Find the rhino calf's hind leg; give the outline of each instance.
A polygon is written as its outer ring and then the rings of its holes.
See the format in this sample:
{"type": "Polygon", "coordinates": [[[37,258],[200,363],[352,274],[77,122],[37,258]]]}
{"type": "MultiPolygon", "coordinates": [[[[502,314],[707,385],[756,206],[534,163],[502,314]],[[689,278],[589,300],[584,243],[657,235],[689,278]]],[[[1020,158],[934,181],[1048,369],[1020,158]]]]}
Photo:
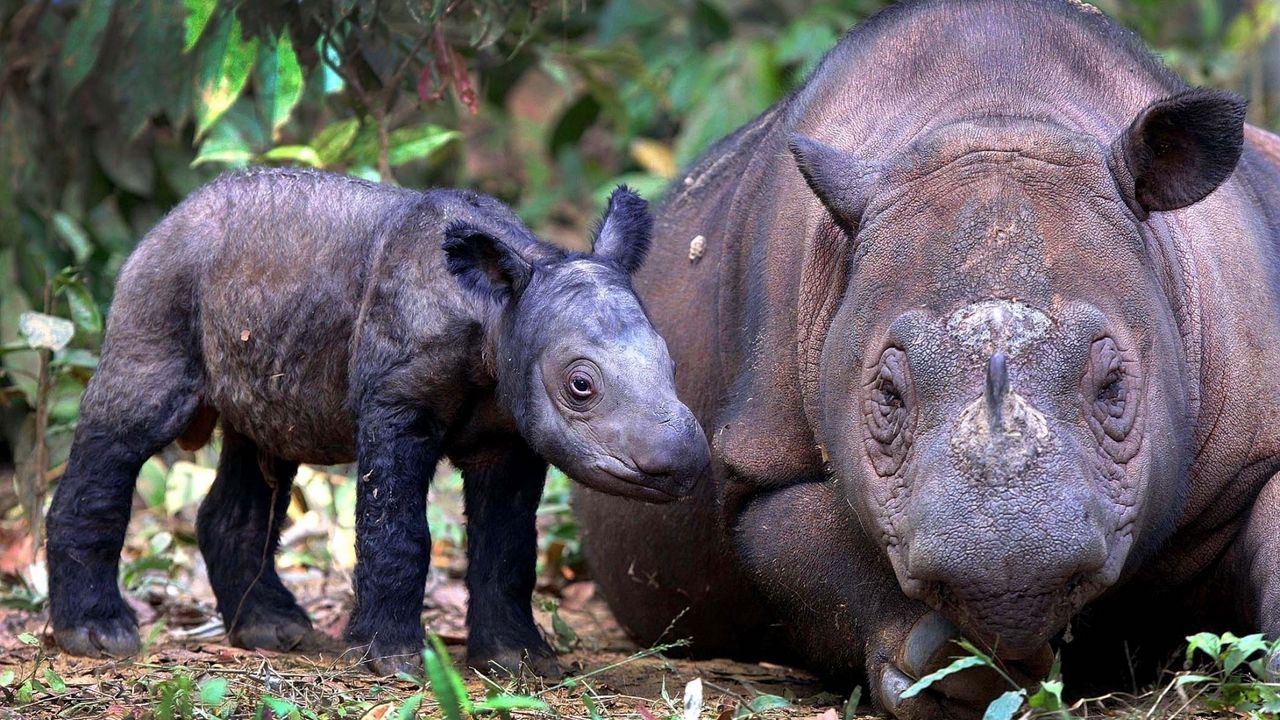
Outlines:
{"type": "Polygon", "coordinates": [[[467,522],[467,586],[469,595],[467,660],[470,667],[489,672],[518,674],[523,663],[542,677],[556,678],[562,674],[556,655],[544,640],[532,617],[531,602],[535,584],[537,543],[536,512],[544,485],[547,464],[518,439],[511,448],[494,457],[462,464],[467,522]]]}
{"type": "Polygon", "coordinates": [[[174,440],[187,427],[198,405],[201,376],[196,364],[188,359],[184,349],[165,342],[149,342],[136,352],[114,352],[109,345],[84,398],[66,472],[60,480],[47,518],[50,607],[55,641],[66,651],[74,655],[123,657],[136,653],[139,647],[136,616],[121,595],[118,584],[118,565],[128,523],[137,474],[148,458],[174,440]]]}
{"type": "Polygon", "coordinates": [[[284,651],[321,649],[323,638],[313,631],[308,617],[279,579],[275,564],[275,554],[290,498],[290,489],[298,464],[261,452],[254,442],[224,423],[223,444],[215,481],[197,516],[197,537],[229,641],[239,647],[284,651]]]}

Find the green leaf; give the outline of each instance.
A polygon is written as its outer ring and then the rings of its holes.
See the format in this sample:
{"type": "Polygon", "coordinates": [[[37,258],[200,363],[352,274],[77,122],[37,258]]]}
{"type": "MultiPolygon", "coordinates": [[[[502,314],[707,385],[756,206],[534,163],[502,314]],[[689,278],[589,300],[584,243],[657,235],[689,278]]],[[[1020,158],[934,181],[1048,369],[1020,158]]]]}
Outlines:
{"type": "Polygon", "coordinates": [[[515,710],[545,711],[550,709],[546,702],[537,698],[529,696],[501,694],[474,704],[471,712],[478,713],[487,711],[500,713],[515,710]]]}
{"type": "Polygon", "coordinates": [[[314,149],[305,145],[286,145],[273,148],[261,156],[264,161],[288,162],[307,165],[313,167],[322,167],[323,163],[314,149]]]}
{"type": "Polygon", "coordinates": [[[29,646],[36,647],[40,647],[41,641],[34,634],[27,632],[19,633],[18,639],[23,643],[29,646]]]}
{"type": "Polygon", "coordinates": [[[983,720],[1011,720],[1022,705],[1026,690],[1019,689],[1007,691],[989,704],[983,716],[983,720]]]}
{"type": "Polygon", "coordinates": [[[603,720],[594,700],[587,694],[585,694],[580,697],[582,702],[588,711],[590,720],[603,720]]]}
{"type": "Polygon", "coordinates": [[[71,317],[76,326],[89,333],[95,335],[102,332],[102,318],[97,305],[87,287],[77,280],[66,281],[62,289],[68,301],[71,313],[71,317]]]}
{"type": "Polygon", "coordinates": [[[435,152],[454,139],[462,137],[460,132],[430,124],[398,129],[388,135],[388,160],[391,165],[396,166],[415,160],[427,159],[435,152]]]}
{"type": "Polygon", "coordinates": [[[185,38],[183,53],[190,52],[198,42],[204,31],[217,6],[218,0],[182,0],[186,9],[185,28],[185,38]]]}
{"type": "Polygon", "coordinates": [[[430,638],[430,644],[423,652],[424,665],[429,679],[431,689],[445,720],[462,720],[464,712],[470,714],[471,704],[461,677],[453,666],[443,643],[434,633],[430,638]]]}
{"type": "Polygon", "coordinates": [[[247,165],[253,158],[254,154],[246,135],[236,123],[229,122],[234,118],[230,116],[215,125],[201,144],[197,155],[191,163],[192,168],[208,163],[217,163],[235,167],[247,165]]]}
{"type": "Polygon", "coordinates": [[[1264,638],[1263,634],[1252,634],[1237,639],[1231,644],[1222,662],[1223,669],[1229,674],[1233,673],[1237,667],[1256,654],[1266,652],[1269,647],[1269,643],[1264,638]]]}
{"type": "Polygon", "coordinates": [[[263,696],[262,701],[263,705],[268,708],[275,716],[283,718],[291,716],[296,717],[299,715],[299,708],[292,703],[282,699],[268,696],[263,696]]]}
{"type": "Polygon", "coordinates": [[[1041,682],[1038,690],[1028,698],[1027,703],[1032,708],[1045,711],[1057,711],[1063,707],[1062,702],[1063,682],[1058,680],[1041,682]]]}
{"type": "Polygon", "coordinates": [[[271,115],[269,119],[271,131],[275,137],[302,97],[304,84],[301,67],[298,61],[291,41],[287,33],[282,33],[276,44],[275,89],[271,115]]]}
{"type": "Polygon", "coordinates": [[[933,672],[918,680],[902,693],[901,698],[907,699],[915,696],[937,682],[949,676],[970,668],[988,665],[987,661],[980,657],[971,655],[957,659],[947,666],[933,672]]]}
{"type": "Polygon", "coordinates": [[[1195,651],[1199,650],[1209,656],[1211,660],[1216,662],[1219,658],[1222,643],[1222,639],[1213,633],[1203,632],[1187,637],[1188,645],[1186,653],[1186,661],[1189,665],[1192,662],[1195,651]]]}
{"type": "Polygon", "coordinates": [[[854,720],[858,713],[858,708],[861,700],[862,690],[862,686],[856,686],[845,703],[842,715],[842,720],[854,720]]]}
{"type": "Polygon", "coordinates": [[[102,45],[103,35],[112,14],[113,0],[84,0],[80,3],[79,11],[68,27],[62,46],[60,61],[61,75],[65,96],[69,96],[90,74],[98,58],[102,45]]]}
{"type": "Polygon", "coordinates": [[[355,139],[360,127],[358,119],[352,118],[327,125],[311,140],[310,144],[315,150],[323,167],[329,167],[339,162],[346,151],[355,139]]]}
{"type": "Polygon", "coordinates": [[[198,84],[197,113],[197,136],[201,137],[233,104],[245,87],[257,56],[258,42],[256,38],[245,40],[239,20],[232,14],[222,20],[213,39],[207,46],[201,67],[198,84]]]}
{"type": "Polygon", "coordinates": [[[1209,682],[1213,682],[1218,679],[1212,676],[1196,674],[1184,674],[1178,676],[1175,681],[1175,687],[1181,687],[1190,684],[1209,682]]]}
{"type": "Polygon", "coordinates": [[[87,233],[79,223],[67,213],[59,211],[53,214],[52,220],[55,231],[67,244],[72,251],[77,263],[83,264],[87,260],[93,249],[93,244],[87,233]]]}
{"type": "Polygon", "coordinates": [[[423,696],[420,692],[409,697],[398,709],[396,715],[396,720],[411,720],[417,716],[418,709],[423,700],[423,696]]]}
{"type": "Polygon", "coordinates": [[[0,687],[7,687],[11,685],[15,678],[15,671],[11,669],[0,672],[0,687]]]}
{"type": "Polygon", "coordinates": [[[771,710],[782,709],[791,707],[791,702],[785,698],[777,695],[767,694],[763,694],[754,698],[747,703],[747,708],[753,713],[762,713],[771,710]]]}
{"type": "Polygon", "coordinates": [[[65,692],[67,688],[65,681],[61,677],[52,667],[47,667],[43,673],[49,688],[56,694],[61,694],[65,692]]]}
{"type": "MultiPolygon", "coordinates": [[[[73,323],[65,319],[36,312],[23,312],[19,318],[19,331],[22,336],[32,348],[45,349],[56,351],[65,347],[73,337],[75,332],[73,323]]],[[[38,640],[33,643],[23,639],[28,644],[39,644],[38,640]]],[[[28,632],[23,636],[29,636],[28,632]]]]}

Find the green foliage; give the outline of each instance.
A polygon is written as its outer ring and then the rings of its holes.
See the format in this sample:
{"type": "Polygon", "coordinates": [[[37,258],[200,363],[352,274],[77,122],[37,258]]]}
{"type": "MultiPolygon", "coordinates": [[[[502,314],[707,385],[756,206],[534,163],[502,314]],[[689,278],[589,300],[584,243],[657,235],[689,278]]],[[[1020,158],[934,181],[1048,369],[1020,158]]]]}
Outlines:
{"type": "Polygon", "coordinates": [[[1229,632],[1221,635],[1200,633],[1187,638],[1186,662],[1189,668],[1199,661],[1207,661],[1207,666],[1201,671],[1182,674],[1174,681],[1178,687],[1194,687],[1204,691],[1201,700],[1208,709],[1216,711],[1228,710],[1251,718],[1270,717],[1280,714],[1280,686],[1264,681],[1266,664],[1269,657],[1280,652],[1280,641],[1267,641],[1261,633],[1238,637],[1229,632]]]}

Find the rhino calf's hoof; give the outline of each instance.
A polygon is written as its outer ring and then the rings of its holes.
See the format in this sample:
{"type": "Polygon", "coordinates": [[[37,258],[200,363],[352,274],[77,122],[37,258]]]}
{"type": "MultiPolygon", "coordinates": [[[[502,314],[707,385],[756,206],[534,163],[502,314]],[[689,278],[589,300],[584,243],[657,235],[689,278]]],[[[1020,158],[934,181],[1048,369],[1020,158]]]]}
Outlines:
{"type": "Polygon", "coordinates": [[[69,654],[87,657],[123,658],[136,655],[140,649],[140,642],[136,625],[124,617],[111,620],[100,620],[86,621],[70,629],[54,630],[53,636],[56,644],[69,654]]]}

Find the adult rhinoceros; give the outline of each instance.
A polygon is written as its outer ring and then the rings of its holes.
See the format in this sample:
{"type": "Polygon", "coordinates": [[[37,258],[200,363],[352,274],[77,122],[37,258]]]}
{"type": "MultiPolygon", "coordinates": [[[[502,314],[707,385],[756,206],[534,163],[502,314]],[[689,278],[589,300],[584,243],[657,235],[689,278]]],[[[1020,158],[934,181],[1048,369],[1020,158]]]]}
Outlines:
{"type": "Polygon", "coordinates": [[[1191,88],[1152,58],[1137,39],[1085,4],[1062,1],[971,0],[901,3],[857,27],[830,52],[804,87],[713,148],[668,194],[652,255],[636,284],[677,363],[680,390],[714,440],[714,474],[690,503],[644,509],[583,491],[577,499],[590,563],[618,620],[642,643],[653,642],[687,608],[667,637],[690,636],[698,653],[794,658],[836,681],[867,683],[882,706],[902,719],[956,715],[984,705],[993,689],[979,677],[904,699],[904,687],[957,652],[948,639],[966,635],[1029,676],[1045,669],[1053,646],[1065,644],[1065,674],[1124,667],[1110,682],[1129,686],[1128,653],[1162,662],[1175,641],[1198,628],[1280,633],[1280,138],[1244,124],[1244,103],[1232,94],[1191,88]]]}

